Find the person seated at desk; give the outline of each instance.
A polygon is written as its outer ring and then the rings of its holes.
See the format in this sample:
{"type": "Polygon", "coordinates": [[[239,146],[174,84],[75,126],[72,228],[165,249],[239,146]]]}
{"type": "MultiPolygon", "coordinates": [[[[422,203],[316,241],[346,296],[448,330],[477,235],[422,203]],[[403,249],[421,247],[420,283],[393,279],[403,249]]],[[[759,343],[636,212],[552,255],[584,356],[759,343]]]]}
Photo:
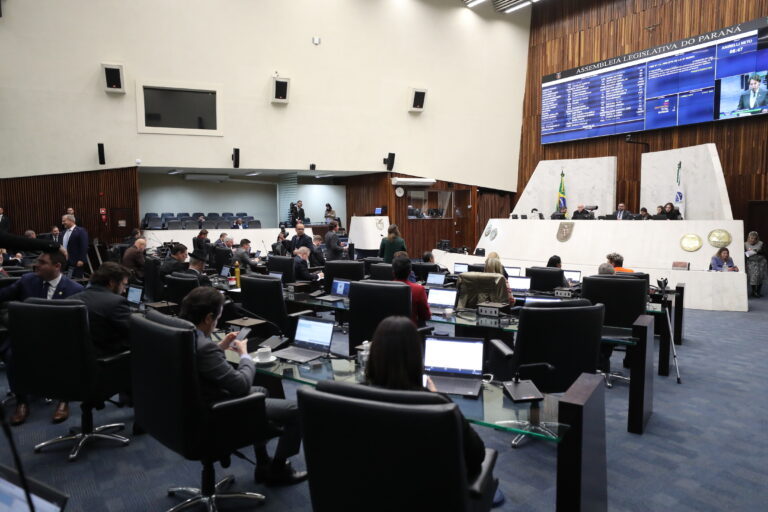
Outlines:
{"type": "Polygon", "coordinates": [[[240,242],[240,247],[234,252],[234,261],[239,262],[241,270],[242,271],[247,274],[251,273],[252,267],[258,265],[261,260],[258,258],[250,258],[251,242],[247,239],[242,239],[240,242]]]}
{"type": "Polygon", "coordinates": [[[388,227],[388,237],[382,238],[378,254],[378,257],[382,258],[384,263],[393,263],[394,254],[399,251],[407,251],[404,239],[401,237],[398,226],[393,224],[388,227]]]}
{"type": "MultiPolygon", "coordinates": [[[[487,264],[488,260],[493,259],[499,260],[500,263],[500,257],[498,253],[494,251],[491,251],[487,256],[485,263],[487,264]]],[[[502,272],[501,272],[505,279],[509,278],[508,274],[506,270],[503,266],[503,263],[501,267],[502,272]]]]}
{"type": "Polygon", "coordinates": [[[581,219],[592,219],[593,217],[591,212],[585,209],[584,204],[578,204],[576,209],[573,213],[571,218],[574,220],[581,219]]]}
{"type": "Polygon", "coordinates": [[[233,224],[231,229],[247,229],[248,227],[247,223],[244,223],[243,219],[241,218],[237,218],[233,224]]]}
{"type": "MultiPolygon", "coordinates": [[[[195,325],[197,371],[199,372],[201,392],[205,400],[209,402],[242,397],[256,391],[268,394],[264,388],[252,388],[255,373],[255,364],[248,352],[246,340],[236,340],[237,333],[229,333],[217,344],[210,338],[223,311],[224,298],[217,290],[207,287],[197,287],[182,300],[180,317],[195,325]],[[241,356],[236,368],[228,362],[224,350],[232,350],[241,356]]],[[[257,483],[265,482],[269,485],[286,485],[298,483],[307,478],[307,472],[293,470],[288,458],[299,453],[301,439],[297,403],[291,400],[265,398],[266,417],[269,421],[280,426],[283,430],[272,458],[268,454],[265,444],[254,445],[256,460],[254,476],[257,483]]]]}
{"type": "Polygon", "coordinates": [[[435,261],[434,254],[430,251],[425,251],[422,256],[422,262],[427,263],[433,263],[434,265],[435,261]]]}
{"type": "MultiPolygon", "coordinates": [[[[410,260],[410,258],[407,252],[403,251],[399,251],[395,253],[393,257],[393,261],[398,258],[404,258],[410,260]]],[[[411,271],[408,277],[408,281],[412,282],[413,283],[417,283],[418,281],[417,277],[415,273],[416,272],[411,271]]]]}
{"type": "Polygon", "coordinates": [[[611,253],[606,256],[607,260],[614,268],[614,272],[620,272],[631,273],[635,271],[628,268],[623,267],[624,260],[623,256],[617,253],[611,253]]]}
{"type": "MultiPolygon", "coordinates": [[[[506,300],[512,307],[514,305],[515,301],[512,291],[509,286],[508,281],[508,277],[505,276],[506,272],[502,264],[498,258],[490,257],[486,259],[484,267],[484,273],[500,274],[505,277],[506,289],[507,293],[506,300]]],[[[503,299],[502,297],[502,302],[506,302],[503,299]]]]}
{"type": "Polygon", "coordinates": [[[290,242],[286,240],[286,233],[282,231],[278,234],[276,242],[272,244],[272,254],[279,256],[286,256],[291,254],[290,246],[290,242]]]}
{"type": "Polygon", "coordinates": [[[615,270],[612,264],[607,262],[606,262],[599,264],[598,271],[598,275],[613,275],[615,274],[615,270]]]}
{"type": "MultiPolygon", "coordinates": [[[[130,235],[124,238],[123,243],[132,244],[138,239],[141,238],[141,230],[138,228],[133,228],[130,235]]],[[[60,234],[57,227],[56,229],[56,235],[60,234]]],[[[53,235],[53,229],[51,229],[51,235],[53,235]]],[[[57,238],[55,241],[59,241],[57,238]]]]}
{"type": "MultiPolygon", "coordinates": [[[[546,267],[553,268],[558,268],[558,269],[562,268],[561,258],[557,255],[554,255],[549,258],[546,267]]],[[[570,287],[571,285],[565,277],[563,277],[563,282],[562,287],[570,287]]]]}
{"type": "Polygon", "coordinates": [[[193,240],[193,251],[199,251],[205,253],[207,247],[210,242],[208,238],[208,230],[202,229],[199,233],[193,240]]]}
{"type": "Polygon", "coordinates": [[[129,270],[136,279],[143,281],[144,275],[145,256],[144,252],[146,248],[146,240],[142,238],[139,238],[134,241],[134,244],[125,251],[122,260],[122,265],[129,270]]]}
{"type": "Polygon", "coordinates": [[[0,248],[0,266],[22,266],[22,260],[23,256],[20,252],[14,255],[9,254],[4,248],[0,248]]]}
{"type": "Polygon", "coordinates": [[[170,254],[170,258],[163,262],[159,269],[159,273],[161,280],[165,276],[173,273],[174,272],[182,272],[187,269],[186,261],[188,254],[188,250],[186,246],[177,242],[171,247],[170,254]]]}
{"type": "Polygon", "coordinates": [[[311,252],[313,248],[313,243],[312,238],[305,234],[305,227],[303,223],[298,223],[295,227],[296,234],[292,237],[290,244],[292,254],[296,254],[296,251],[301,247],[306,247],[311,252]]]}
{"type": "MultiPolygon", "coordinates": [[[[381,321],[374,333],[370,348],[369,358],[365,370],[366,384],[387,389],[406,391],[429,391],[436,392],[434,385],[427,376],[426,389],[423,384],[424,367],[423,362],[422,340],[413,323],[403,316],[392,316],[381,321]]],[[[482,440],[462,414],[464,454],[468,479],[471,480],[479,474],[485,454],[485,447],[482,440]]]]}
{"type": "Polygon", "coordinates": [[[552,213],[550,218],[553,220],[563,219],[567,219],[567,211],[568,213],[567,207],[560,207],[558,210],[553,213],[552,213]]]}
{"type": "Polygon", "coordinates": [[[189,266],[186,270],[174,272],[172,275],[180,277],[185,277],[192,276],[196,277],[200,286],[212,286],[212,283],[209,277],[204,273],[205,263],[207,258],[205,252],[196,250],[189,254],[189,266]]]}
{"type": "Polygon", "coordinates": [[[535,208],[533,208],[530,213],[530,219],[540,219],[540,220],[544,218],[542,213],[541,213],[535,208]]]}
{"type": "Polygon", "coordinates": [[[225,247],[225,242],[229,234],[225,233],[221,233],[219,239],[214,243],[214,247],[225,247]]]}
{"type": "Polygon", "coordinates": [[[651,220],[651,216],[648,211],[646,207],[642,207],[641,206],[639,215],[635,218],[639,218],[641,220],[651,220]]]}
{"type": "Polygon", "coordinates": [[[626,209],[624,202],[617,205],[617,209],[614,213],[616,220],[628,220],[633,218],[633,213],[626,209]]]}
{"type": "Polygon", "coordinates": [[[323,279],[325,275],[321,272],[315,273],[309,273],[309,261],[310,250],[306,247],[301,247],[296,250],[296,254],[294,257],[294,272],[296,281],[315,281],[323,279]]]}
{"type": "Polygon", "coordinates": [[[663,215],[664,213],[664,206],[660,205],[656,207],[656,214],[654,215],[663,215]]]}
{"type": "MultiPolygon", "coordinates": [[[[51,226],[48,237],[47,238],[52,241],[59,244],[63,241],[58,226],[51,226]]],[[[137,228],[133,230],[138,231],[140,237],[140,232],[137,228]]],[[[132,238],[131,236],[127,238],[132,238]]],[[[133,237],[133,231],[132,234],[133,237]]]]}
{"type": "Polygon", "coordinates": [[[412,272],[412,265],[410,260],[406,257],[396,257],[392,263],[393,276],[393,280],[405,283],[411,288],[411,318],[415,325],[422,327],[431,319],[431,313],[427,299],[427,295],[423,286],[414,282],[410,281],[409,277],[412,272]]]}
{"type": "Polygon", "coordinates": [[[668,220],[683,220],[681,213],[674,207],[673,203],[669,202],[664,205],[664,213],[668,220]]]}
{"type": "Polygon", "coordinates": [[[729,255],[729,249],[724,247],[719,249],[711,259],[710,269],[714,271],[721,271],[738,272],[739,270],[729,255]]]}
{"type": "Polygon", "coordinates": [[[320,267],[325,266],[325,257],[323,251],[321,247],[323,240],[322,236],[318,235],[313,235],[313,245],[311,249],[310,256],[310,267],[320,267]]]}

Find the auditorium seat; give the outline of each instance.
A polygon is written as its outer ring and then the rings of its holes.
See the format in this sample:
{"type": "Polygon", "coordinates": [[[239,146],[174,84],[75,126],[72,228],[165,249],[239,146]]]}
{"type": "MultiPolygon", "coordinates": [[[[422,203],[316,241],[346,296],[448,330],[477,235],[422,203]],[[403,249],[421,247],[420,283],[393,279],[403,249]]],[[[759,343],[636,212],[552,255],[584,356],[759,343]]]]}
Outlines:
{"type": "Polygon", "coordinates": [[[261,221],[259,220],[251,220],[245,221],[247,220],[243,219],[248,225],[249,229],[260,229],[262,228],[261,221]]]}
{"type": "Polygon", "coordinates": [[[217,221],[215,220],[207,220],[202,223],[202,228],[205,229],[216,229],[217,227],[217,221]]]}
{"type": "Polygon", "coordinates": [[[207,214],[206,218],[209,219],[216,219],[220,218],[220,217],[219,213],[211,212],[207,214]]]}
{"type": "Polygon", "coordinates": [[[189,217],[189,213],[185,212],[181,212],[176,214],[176,217],[180,219],[184,217],[189,217]]]}
{"type": "Polygon", "coordinates": [[[199,222],[196,220],[184,220],[186,221],[182,221],[182,229],[198,229],[199,227],[199,222]]]}
{"type": "Polygon", "coordinates": [[[234,215],[237,217],[244,218],[248,216],[249,215],[245,212],[239,212],[234,215]]]}
{"type": "Polygon", "coordinates": [[[216,229],[227,229],[231,228],[232,224],[232,222],[228,220],[219,220],[216,224],[216,229]]]}
{"type": "Polygon", "coordinates": [[[157,230],[163,229],[163,219],[159,218],[150,218],[147,222],[147,227],[148,229],[157,230]]]}
{"type": "Polygon", "coordinates": [[[183,226],[180,220],[167,220],[166,223],[166,229],[170,230],[174,230],[183,229],[183,226]]]}
{"type": "Polygon", "coordinates": [[[204,213],[200,212],[193,212],[191,216],[197,219],[202,216],[204,216],[204,213]]]}
{"type": "Polygon", "coordinates": [[[174,214],[171,212],[162,212],[160,216],[161,218],[174,217],[174,214]]]}
{"type": "Polygon", "coordinates": [[[222,214],[221,212],[221,217],[228,218],[234,217],[234,214],[231,212],[223,212],[222,214]]]}

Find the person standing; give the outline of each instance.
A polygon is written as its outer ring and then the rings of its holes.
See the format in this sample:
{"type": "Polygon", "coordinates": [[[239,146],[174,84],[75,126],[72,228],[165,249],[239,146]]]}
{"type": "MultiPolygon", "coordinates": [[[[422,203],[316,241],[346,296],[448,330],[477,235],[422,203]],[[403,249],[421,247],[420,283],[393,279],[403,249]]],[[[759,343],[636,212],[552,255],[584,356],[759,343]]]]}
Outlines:
{"type": "Polygon", "coordinates": [[[83,228],[78,226],[74,214],[65,214],[62,218],[62,223],[66,231],[64,233],[62,237],[62,245],[66,250],[68,255],[67,266],[73,269],[72,277],[82,277],[85,269],[85,263],[87,260],[88,247],[89,241],[87,231],[83,228]]]}
{"type": "Polygon", "coordinates": [[[81,226],[82,225],[81,221],[82,220],[77,217],[75,213],[75,209],[69,206],[66,210],[66,214],[68,215],[72,215],[74,219],[74,221],[77,226],[81,226]]]}
{"type": "Polygon", "coordinates": [[[296,223],[303,223],[306,217],[305,214],[303,207],[303,202],[299,199],[296,204],[296,216],[294,225],[296,225],[296,223]]]}
{"type": "Polygon", "coordinates": [[[310,258],[310,266],[315,267],[321,267],[325,265],[325,257],[321,246],[323,242],[323,238],[319,235],[313,235],[313,245],[311,249],[310,258]]]}
{"type": "Polygon", "coordinates": [[[336,219],[337,216],[335,211],[328,202],[327,204],[326,202],[326,208],[324,214],[324,218],[326,219],[326,223],[336,219]]]}
{"type": "Polygon", "coordinates": [[[0,207],[0,232],[9,232],[10,230],[10,219],[4,211],[4,208],[0,207]]]}
{"type": "Polygon", "coordinates": [[[749,284],[751,287],[753,297],[762,297],[761,288],[764,282],[768,277],[768,265],[765,254],[765,248],[756,231],[751,231],[745,243],[746,268],[749,284]]]}
{"type": "Polygon", "coordinates": [[[311,252],[313,248],[312,238],[305,234],[305,227],[303,223],[298,223],[295,227],[296,234],[292,237],[291,242],[291,249],[293,254],[296,254],[296,251],[301,247],[305,247],[311,252]]]}
{"type": "Polygon", "coordinates": [[[326,253],[327,255],[326,259],[329,261],[343,259],[344,252],[348,249],[339,241],[338,233],[339,226],[336,221],[332,221],[328,224],[329,229],[325,236],[326,253]]]}
{"type": "Polygon", "coordinates": [[[401,251],[407,251],[405,242],[401,236],[397,225],[393,224],[388,227],[388,233],[387,237],[382,239],[379,250],[378,257],[383,258],[383,263],[392,263],[395,253],[401,251]]]}

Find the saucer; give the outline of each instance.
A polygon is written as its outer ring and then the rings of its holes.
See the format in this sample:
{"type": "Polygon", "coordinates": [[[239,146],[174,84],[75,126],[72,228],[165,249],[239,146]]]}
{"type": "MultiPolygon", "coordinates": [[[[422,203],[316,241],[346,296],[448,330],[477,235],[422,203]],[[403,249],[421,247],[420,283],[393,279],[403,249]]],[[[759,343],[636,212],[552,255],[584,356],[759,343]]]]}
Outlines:
{"type": "Polygon", "coordinates": [[[254,357],[253,356],[253,360],[256,365],[266,365],[271,364],[277,360],[277,356],[272,355],[269,360],[265,361],[259,361],[254,357]]]}

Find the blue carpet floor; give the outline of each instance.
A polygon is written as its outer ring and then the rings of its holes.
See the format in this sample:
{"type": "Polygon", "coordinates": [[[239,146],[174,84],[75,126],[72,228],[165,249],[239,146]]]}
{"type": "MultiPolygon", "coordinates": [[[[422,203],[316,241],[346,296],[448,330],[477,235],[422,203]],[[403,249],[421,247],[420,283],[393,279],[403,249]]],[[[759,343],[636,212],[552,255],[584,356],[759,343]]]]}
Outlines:
{"type": "MultiPolygon", "coordinates": [[[[768,508],[768,298],[751,300],[748,314],[686,310],[684,345],[678,348],[683,384],[676,384],[674,377],[655,377],[654,413],[643,437],[626,433],[627,386],[618,384],[606,393],[609,510],[619,512],[652,511],[760,511],[768,508]]],[[[180,458],[146,435],[133,438],[129,446],[121,448],[102,443],[87,448],[76,463],[67,462],[68,447],[34,455],[32,445],[60,434],[79,421],[75,416],[62,426],[49,423],[52,406],[33,401],[30,422],[13,430],[28,474],[70,495],[69,511],[161,511],[178,502],[165,494],[170,485],[199,485],[200,466],[180,458]]],[[[509,447],[510,435],[489,429],[477,428],[486,445],[499,451],[496,473],[508,501],[498,511],[554,511],[556,446],[543,442],[528,442],[516,450],[509,447]]],[[[266,493],[268,502],[259,511],[311,511],[307,484],[274,489],[253,484],[251,465],[236,458],[228,470],[217,469],[219,475],[235,474],[235,488],[266,493]]],[[[132,422],[132,410],[110,406],[96,413],[96,424],[118,421],[132,422]]],[[[5,441],[0,443],[0,463],[12,464],[5,441]]],[[[302,456],[298,456],[294,465],[304,467],[302,456]]],[[[614,357],[614,366],[620,366],[619,355],[614,357]]],[[[2,373],[0,390],[6,389],[2,373]]],[[[290,396],[296,389],[285,389],[290,396]]]]}

